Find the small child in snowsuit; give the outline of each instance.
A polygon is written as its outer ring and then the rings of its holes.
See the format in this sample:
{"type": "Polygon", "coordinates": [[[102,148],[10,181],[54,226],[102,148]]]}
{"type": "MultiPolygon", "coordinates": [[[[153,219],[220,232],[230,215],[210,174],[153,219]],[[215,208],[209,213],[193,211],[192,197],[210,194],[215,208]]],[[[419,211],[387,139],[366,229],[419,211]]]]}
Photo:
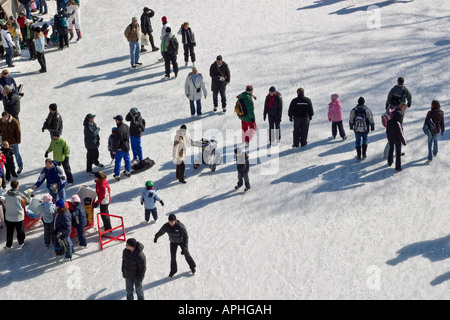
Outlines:
{"type": "Polygon", "coordinates": [[[44,242],[48,249],[50,246],[50,241],[54,246],[56,242],[56,235],[54,231],[54,221],[56,213],[56,207],[53,203],[51,195],[48,194],[43,197],[43,202],[37,208],[38,213],[42,214],[42,220],[44,227],[44,242]]]}
{"type": "MultiPolygon", "coordinates": [[[[0,150],[0,178],[2,189],[6,189],[5,174],[5,169],[4,165],[6,162],[6,158],[0,150]]],[[[2,195],[2,191],[0,188],[0,195],[2,195]]]]}
{"type": "Polygon", "coordinates": [[[0,150],[5,157],[6,159],[4,175],[4,180],[10,181],[11,176],[15,178],[19,177],[16,173],[15,169],[14,158],[14,152],[12,148],[9,144],[8,141],[4,140],[3,142],[2,140],[2,146],[0,150]]]}
{"type": "Polygon", "coordinates": [[[339,96],[337,93],[331,95],[331,102],[329,103],[328,118],[331,123],[332,121],[332,139],[335,139],[337,134],[337,130],[339,130],[340,137],[344,140],[348,139],[347,138],[343,125],[342,104],[340,100],[338,100],[339,96]]]}
{"type": "Polygon", "coordinates": [[[250,183],[248,174],[249,172],[249,158],[247,153],[242,151],[240,148],[236,148],[234,151],[236,159],[238,175],[238,182],[235,188],[236,190],[240,188],[244,183],[245,181],[245,187],[244,192],[247,192],[250,188],[250,183]]]}
{"type": "Polygon", "coordinates": [[[153,182],[148,180],[145,184],[146,189],[143,191],[140,199],[141,205],[144,205],[145,211],[145,222],[149,222],[150,218],[150,214],[152,215],[155,221],[156,222],[158,218],[156,205],[156,201],[159,201],[162,206],[164,206],[164,202],[159,198],[155,190],[153,190],[153,182]]]}
{"type": "Polygon", "coordinates": [[[107,147],[109,152],[110,152],[111,161],[110,164],[113,164],[115,160],[115,154],[113,154],[112,149],[113,142],[115,131],[116,129],[117,131],[117,127],[113,127],[112,130],[112,131],[108,139],[108,143],[107,147]]]}

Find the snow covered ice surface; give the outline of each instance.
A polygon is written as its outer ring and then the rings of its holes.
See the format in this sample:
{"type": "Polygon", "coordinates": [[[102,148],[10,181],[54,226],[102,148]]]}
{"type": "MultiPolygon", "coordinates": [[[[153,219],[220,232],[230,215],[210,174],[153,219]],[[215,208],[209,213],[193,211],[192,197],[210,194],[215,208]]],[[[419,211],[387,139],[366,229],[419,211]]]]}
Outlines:
{"type": "MultiPolygon", "coordinates": [[[[426,164],[426,139],[421,128],[432,99],[439,100],[445,112],[449,112],[450,47],[448,1],[271,1],[155,1],[150,4],[145,0],[122,1],[84,0],[81,4],[82,40],[61,51],[53,47],[46,51],[48,73],[39,75],[37,61],[28,62],[26,49],[10,75],[25,86],[21,104],[22,143],[20,147],[25,169],[19,177],[22,191],[32,187],[44,165],[44,153],[50,141],[48,135],[40,130],[50,103],[56,102],[64,121],[63,136],[71,147],[71,164],[75,182],[67,191],[68,200],[82,185],[94,186],[93,179],[85,174],[85,153],[82,122],[87,113],[94,113],[101,130],[100,163],[110,163],[107,140],[117,114],[125,115],[131,107],[138,107],[148,124],[142,139],[144,154],[155,160],[156,165],[148,171],[117,182],[112,178],[112,165],[105,168],[112,190],[111,214],[124,216],[127,239],[133,237],[144,244],[148,270],[144,281],[145,298],[151,300],[185,299],[189,300],[370,299],[450,299],[448,206],[449,134],[445,133],[439,143],[440,153],[431,165],[426,164]],[[141,55],[142,68],[130,69],[128,44],[122,33],[135,15],[139,17],[145,5],[157,12],[152,20],[155,42],[159,42],[161,19],[164,14],[175,32],[184,21],[188,21],[197,38],[197,67],[205,77],[209,94],[202,102],[204,116],[190,118],[189,104],[184,94],[184,80],[190,70],[184,67],[182,46],[177,57],[181,69],[177,80],[164,81],[164,64],[156,62],[160,55],[149,51],[141,55]],[[256,121],[260,130],[251,149],[250,192],[234,191],[237,175],[230,145],[225,144],[227,130],[239,130],[240,122],[233,112],[235,97],[249,84],[254,85],[256,121]],[[387,94],[400,75],[413,95],[413,106],[406,112],[404,126],[408,145],[404,148],[403,171],[398,173],[381,158],[386,139],[381,120],[387,94]],[[175,166],[171,161],[172,141],[175,130],[184,122],[194,139],[217,137],[225,161],[213,173],[203,164],[196,171],[190,163],[186,167],[187,185],[175,181],[175,166]],[[167,234],[154,245],[153,236],[173,212],[186,226],[190,236],[189,249],[197,265],[197,273],[192,277],[183,256],[178,254],[178,273],[169,280],[170,253],[167,234]],[[306,150],[291,151],[292,125],[287,116],[287,109],[298,87],[303,87],[315,108],[306,150]],[[376,130],[369,134],[368,158],[360,163],[355,157],[353,133],[348,129],[348,115],[361,95],[376,118],[376,130]],[[284,96],[284,105],[279,152],[270,157],[265,156],[267,122],[263,122],[263,100],[273,84],[284,96]],[[227,89],[228,113],[212,112],[209,67],[219,53],[231,68],[231,82],[227,89]],[[154,224],[145,224],[139,197],[146,180],[153,180],[166,206],[158,206],[160,219],[154,224]],[[339,93],[343,106],[347,140],[329,140],[332,131],[326,115],[331,93],[339,93]],[[261,141],[259,154],[255,146],[259,136],[261,141]]],[[[125,283],[121,273],[123,242],[112,242],[100,251],[96,232],[89,232],[87,249],[80,249],[76,238],[73,261],[63,263],[43,244],[43,228],[39,226],[28,232],[24,249],[0,250],[0,299],[125,299],[125,283]]],[[[0,241],[4,247],[6,231],[4,227],[0,232],[0,241]]],[[[47,191],[42,185],[35,194],[39,198],[47,191]]],[[[50,14],[55,10],[55,3],[49,0],[50,14]]]]}

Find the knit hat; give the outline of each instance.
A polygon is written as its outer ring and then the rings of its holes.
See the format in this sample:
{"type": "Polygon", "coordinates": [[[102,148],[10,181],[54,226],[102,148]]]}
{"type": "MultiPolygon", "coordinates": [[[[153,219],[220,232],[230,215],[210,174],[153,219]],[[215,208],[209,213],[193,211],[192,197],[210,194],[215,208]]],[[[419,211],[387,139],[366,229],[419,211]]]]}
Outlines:
{"type": "Polygon", "coordinates": [[[362,97],[361,96],[358,100],[358,104],[361,105],[363,105],[365,103],[365,99],[362,97]]]}
{"type": "Polygon", "coordinates": [[[276,92],[276,88],[273,86],[271,86],[269,90],[270,93],[275,93],[276,92]]]}
{"type": "Polygon", "coordinates": [[[249,85],[246,86],[246,91],[244,92],[249,93],[253,93],[253,86],[249,85]]]}
{"type": "Polygon", "coordinates": [[[170,214],[168,218],[169,221],[175,221],[177,219],[175,214],[170,214]]]}
{"type": "Polygon", "coordinates": [[[340,96],[336,93],[335,93],[331,95],[331,99],[334,100],[338,99],[339,97],[340,96]]]}
{"type": "Polygon", "coordinates": [[[216,60],[221,61],[223,60],[221,55],[218,55],[216,59],[216,60]]]}
{"type": "Polygon", "coordinates": [[[59,208],[64,208],[65,206],[65,201],[62,199],[60,199],[56,201],[56,207],[59,208]]]}
{"type": "Polygon", "coordinates": [[[71,202],[74,203],[80,203],[81,201],[80,197],[76,194],[74,194],[71,198],[71,202]]]}
{"type": "Polygon", "coordinates": [[[52,136],[55,137],[55,136],[60,137],[60,132],[61,131],[56,130],[52,131],[52,136]]]}
{"type": "Polygon", "coordinates": [[[167,17],[165,16],[164,15],[161,19],[161,21],[164,22],[162,23],[167,22],[167,17]]]}
{"type": "Polygon", "coordinates": [[[57,104],[55,103],[53,103],[49,105],[49,109],[53,111],[56,111],[57,109],[57,104]]]}
{"type": "Polygon", "coordinates": [[[47,194],[48,195],[44,195],[43,200],[45,203],[49,203],[52,202],[52,198],[53,199],[51,195],[47,194]]]}
{"type": "Polygon", "coordinates": [[[134,248],[137,246],[137,240],[133,238],[129,238],[126,243],[128,243],[126,244],[134,248]]]}

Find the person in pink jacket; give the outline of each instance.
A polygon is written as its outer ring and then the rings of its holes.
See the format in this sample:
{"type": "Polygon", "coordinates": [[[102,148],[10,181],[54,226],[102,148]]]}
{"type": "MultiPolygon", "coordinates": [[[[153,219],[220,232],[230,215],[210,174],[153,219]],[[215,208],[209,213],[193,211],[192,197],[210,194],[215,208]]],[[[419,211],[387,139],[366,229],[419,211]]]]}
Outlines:
{"type": "Polygon", "coordinates": [[[338,100],[339,96],[337,93],[331,95],[331,102],[329,103],[328,118],[331,123],[332,121],[332,139],[335,139],[337,134],[337,130],[339,129],[339,133],[341,138],[344,140],[347,138],[343,125],[342,104],[340,100],[338,100]]]}

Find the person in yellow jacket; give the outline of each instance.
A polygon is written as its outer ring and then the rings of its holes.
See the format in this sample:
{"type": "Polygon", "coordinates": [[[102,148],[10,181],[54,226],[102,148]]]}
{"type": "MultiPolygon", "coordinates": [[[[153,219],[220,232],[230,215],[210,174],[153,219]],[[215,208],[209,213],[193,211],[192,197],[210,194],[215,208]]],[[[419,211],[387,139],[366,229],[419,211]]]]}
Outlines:
{"type": "Polygon", "coordinates": [[[132,68],[135,68],[143,64],[139,62],[140,54],[140,26],[139,26],[137,17],[133,17],[132,20],[131,24],[128,25],[124,32],[124,35],[129,43],[130,49],[130,57],[131,61],[130,61],[132,68]]]}
{"type": "Polygon", "coordinates": [[[10,16],[8,21],[6,23],[8,26],[8,31],[11,33],[15,47],[14,48],[13,57],[21,56],[21,52],[20,41],[22,38],[20,27],[16,20],[13,16],[10,16]]]}

